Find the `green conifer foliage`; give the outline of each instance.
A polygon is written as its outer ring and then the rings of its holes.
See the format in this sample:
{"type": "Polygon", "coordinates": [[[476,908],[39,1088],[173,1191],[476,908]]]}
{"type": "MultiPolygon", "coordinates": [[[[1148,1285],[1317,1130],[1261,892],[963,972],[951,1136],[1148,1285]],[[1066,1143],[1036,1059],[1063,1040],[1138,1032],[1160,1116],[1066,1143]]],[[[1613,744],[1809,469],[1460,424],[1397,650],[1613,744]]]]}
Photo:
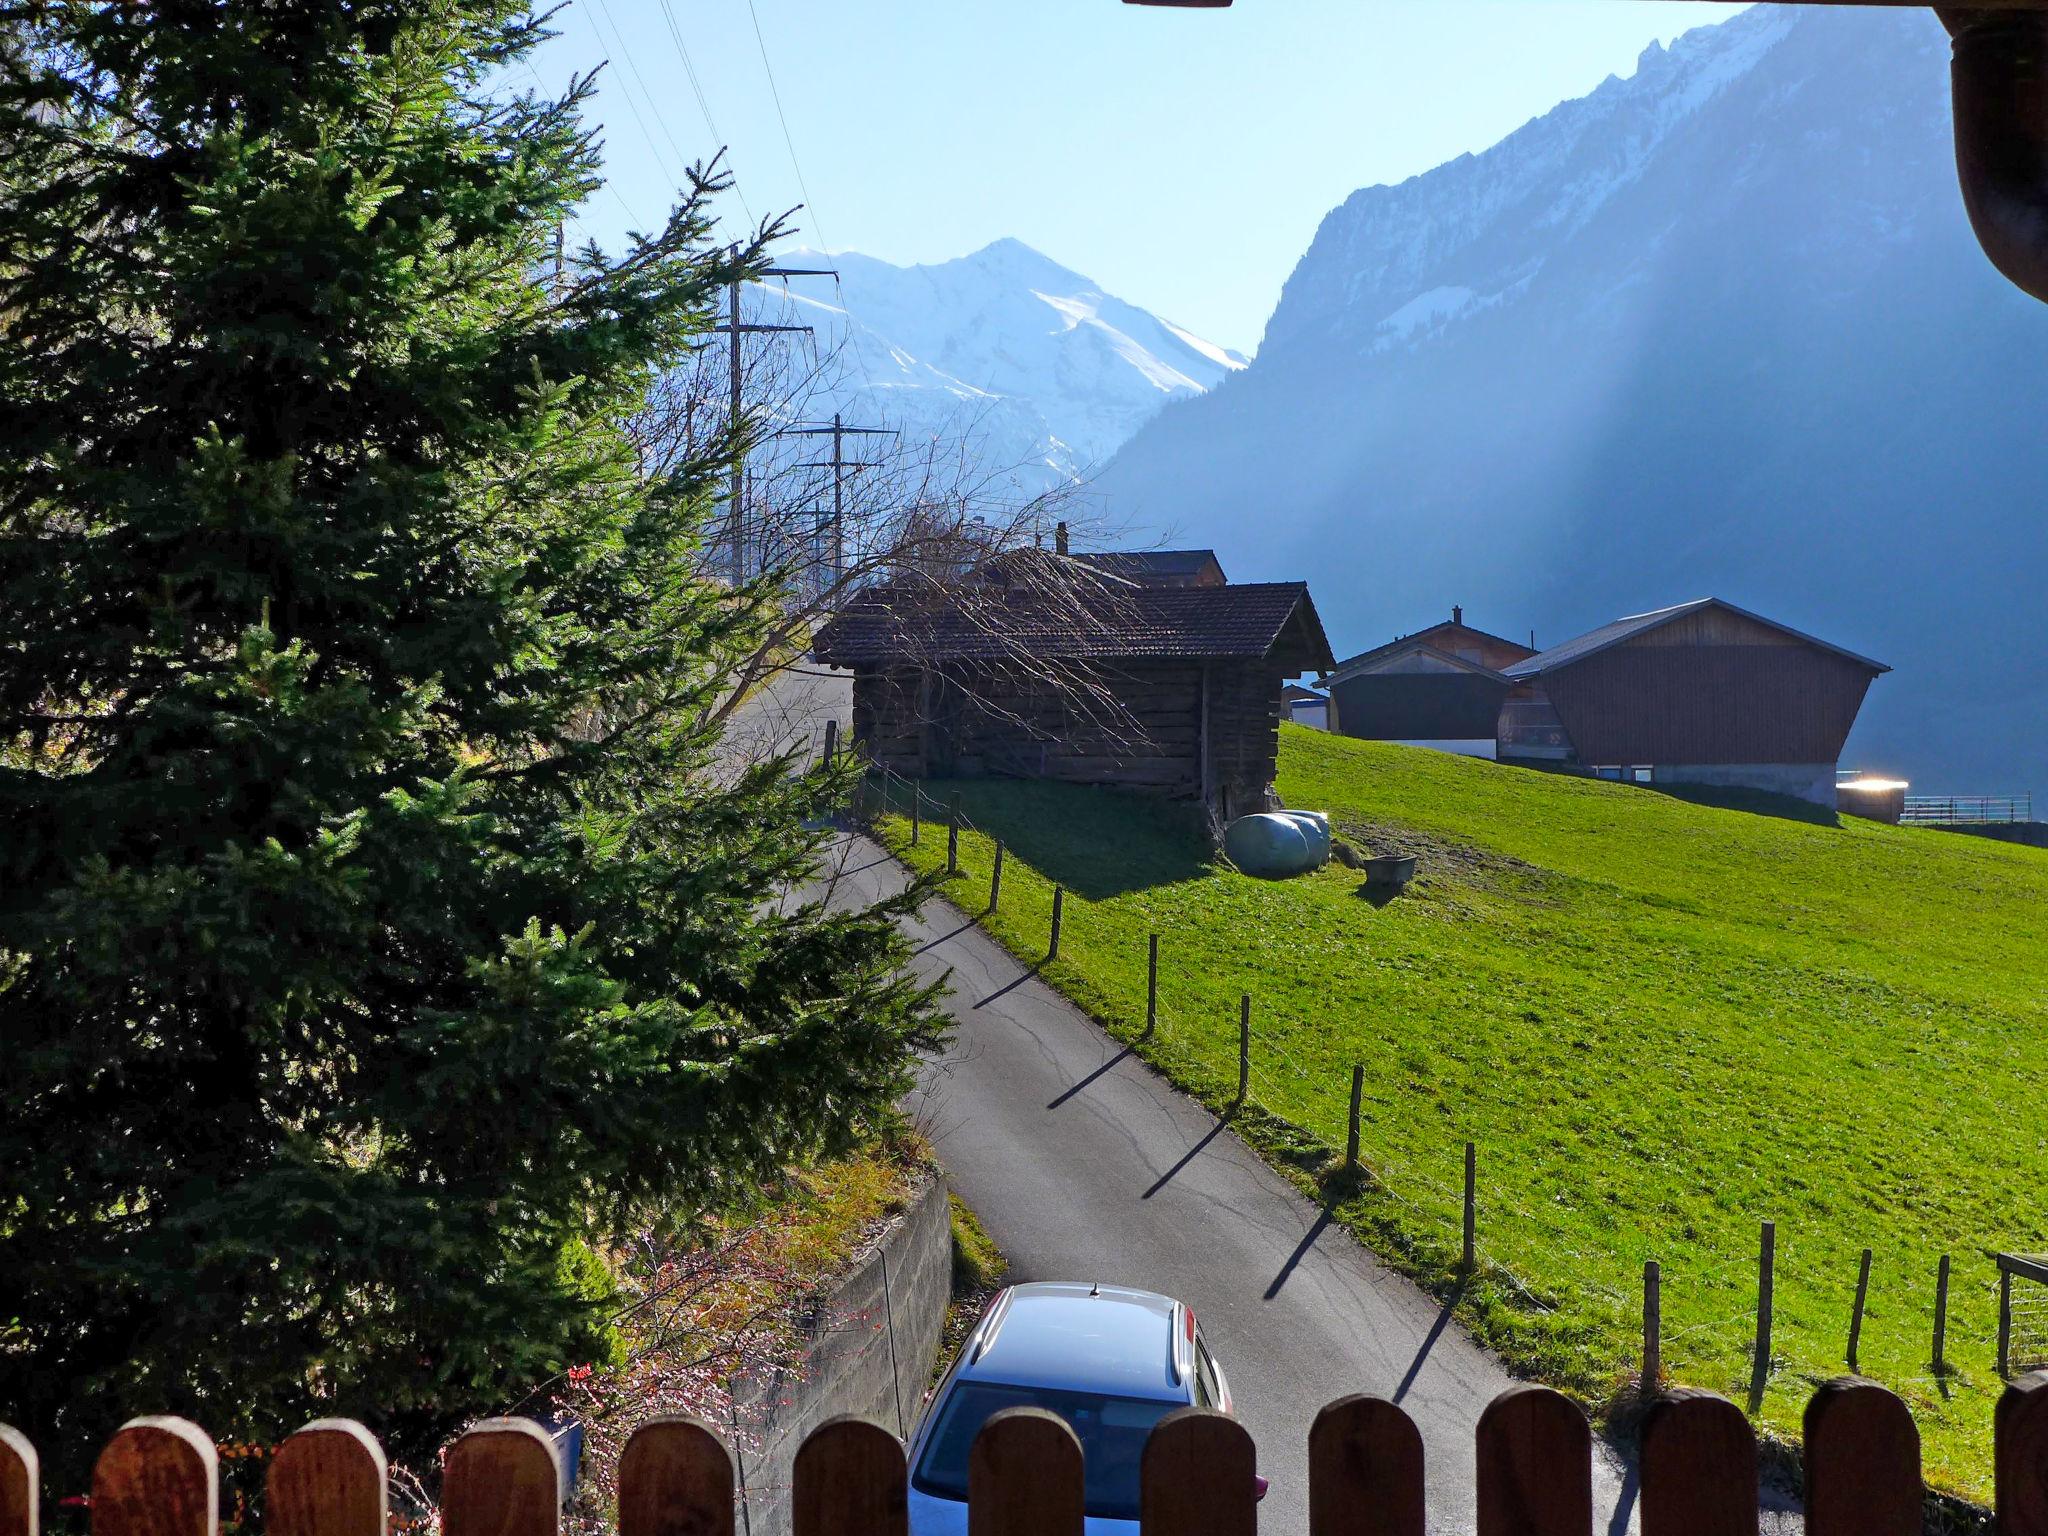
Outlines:
{"type": "Polygon", "coordinates": [[[556,227],[598,183],[585,82],[560,101],[517,94],[540,25],[499,0],[0,0],[0,1409],[73,1478],[99,1436],[131,1412],[186,1412],[218,1435],[276,1436],[315,1412],[359,1415],[403,1441],[506,1402],[604,1334],[578,1240],[646,1208],[705,1209],[848,1137],[897,1096],[937,1025],[930,997],[904,982],[890,910],[839,912],[779,899],[817,863],[816,819],[846,778],[775,763],[720,777],[706,715],[773,604],[770,590],[731,592],[698,577],[698,536],[731,444],[721,436],[658,482],[642,477],[623,426],[654,377],[702,337],[723,283],[760,264],[764,242],[714,247],[704,172],[661,232],[555,269],[556,227]]]}

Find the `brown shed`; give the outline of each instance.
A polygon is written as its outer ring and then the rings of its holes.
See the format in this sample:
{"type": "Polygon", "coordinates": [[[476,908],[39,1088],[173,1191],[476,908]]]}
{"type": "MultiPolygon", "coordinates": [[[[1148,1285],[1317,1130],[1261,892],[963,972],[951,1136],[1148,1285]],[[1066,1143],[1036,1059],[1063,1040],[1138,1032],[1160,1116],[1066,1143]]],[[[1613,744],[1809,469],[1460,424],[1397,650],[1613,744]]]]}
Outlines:
{"type": "Polygon", "coordinates": [[[1497,751],[1501,759],[1544,760],[1574,765],[1607,777],[1638,781],[1754,788],[1835,806],[1836,764],[1872,679],[1890,669],[1881,663],[1711,597],[1624,618],[1503,669],[1514,689],[1501,710],[1497,751]]]}
{"type": "Polygon", "coordinates": [[[1331,666],[1332,654],[1304,582],[1227,585],[1213,559],[1164,561],[1148,572],[1145,558],[1019,552],[1001,557],[957,587],[880,589],[850,604],[821,631],[813,648],[819,660],[854,673],[853,734],[875,764],[914,777],[1007,775],[1142,788],[1203,801],[1225,817],[1260,804],[1274,777],[1285,679],[1331,666]]]}
{"type": "Polygon", "coordinates": [[[1462,607],[1453,607],[1452,618],[1346,659],[1322,680],[1331,697],[1331,728],[1345,735],[1376,740],[1436,744],[1494,741],[1500,708],[1513,686],[1500,670],[1536,654],[1533,648],[1465,624],[1462,607]]]}

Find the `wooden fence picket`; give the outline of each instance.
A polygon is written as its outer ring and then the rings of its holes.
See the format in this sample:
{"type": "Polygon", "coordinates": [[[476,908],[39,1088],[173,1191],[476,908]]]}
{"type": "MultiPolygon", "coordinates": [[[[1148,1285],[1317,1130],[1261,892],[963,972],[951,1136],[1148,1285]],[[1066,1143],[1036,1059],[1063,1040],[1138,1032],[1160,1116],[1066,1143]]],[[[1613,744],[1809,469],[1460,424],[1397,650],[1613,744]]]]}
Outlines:
{"type": "Polygon", "coordinates": [[[1642,1536],[1758,1536],[1758,1465],[1754,1434],[1742,1409],[1716,1393],[1679,1388],[1653,1403],[1642,1424],[1640,1457],[1642,1536]]]}
{"type": "Polygon", "coordinates": [[[1040,1408],[1016,1407],[993,1414],[978,1433],[970,1451],[968,1536],[1082,1536],[1085,1522],[1084,1456],[1074,1431],[1058,1416],[1040,1408]]]}
{"type": "Polygon", "coordinates": [[[1478,1536],[1587,1536],[1592,1527],[1591,1429],[1583,1410],[1561,1394],[1538,1385],[1512,1387],[1493,1398],[1477,1425],[1476,1521],[1478,1536]]]}
{"type": "Polygon", "coordinates": [[[1146,1442],[1140,1465],[1141,1536],[1257,1536],[1256,1451],[1248,1433],[1237,1420],[1212,1409],[1189,1407],[1174,1410],[1159,1421],[1146,1442]]]}
{"type": "Polygon", "coordinates": [[[1921,1536],[1924,1496],[1919,1435],[1908,1408],[1898,1396],[1872,1382],[1856,1378],[1836,1378],[1818,1387],[1804,1414],[1806,1536],[1921,1536]]]}
{"type": "Polygon", "coordinates": [[[1995,1466],[1997,1529],[2001,1536],[2048,1536],[2048,1372],[2036,1372],[2011,1383],[2000,1396],[1995,1415],[1995,1466]]]}
{"type": "Polygon", "coordinates": [[[24,1435],[10,1426],[0,1422],[0,1536],[39,1536],[39,1459],[33,1446],[24,1435]]]}
{"type": "Polygon", "coordinates": [[[693,1417],[675,1416],[653,1419],[636,1429],[621,1454],[618,1469],[618,1536],[733,1536],[735,1476],[731,1454],[716,1431],[693,1417]]]}
{"type": "Polygon", "coordinates": [[[94,1467],[91,1494],[91,1528],[94,1536],[215,1536],[218,1524],[219,1487],[217,1454],[211,1439],[196,1425],[179,1417],[138,1417],[122,1427],[101,1452],[94,1467]]]}
{"type": "Polygon", "coordinates": [[[266,1474],[263,1527],[266,1536],[388,1536],[388,1464],[379,1442],[361,1423],[346,1419],[320,1419],[307,1424],[282,1442],[266,1474]]]}
{"type": "Polygon", "coordinates": [[[1309,1435],[1309,1536],[1424,1536],[1424,1447],[1415,1425],[1402,1408],[1385,1398],[1359,1394],[1339,1398],[1319,1411],[1309,1435]]]}
{"type": "Polygon", "coordinates": [[[903,1448],[894,1435],[877,1425],[855,1417],[838,1417],[824,1423],[805,1440],[793,1463],[792,1536],[907,1536],[907,1481],[903,1448]]]}
{"type": "Polygon", "coordinates": [[[562,1472],[554,1441],[535,1423],[526,1419],[499,1418],[482,1421],[459,1438],[447,1451],[443,1472],[442,1505],[442,1536],[556,1536],[563,1497],[562,1472]]]}

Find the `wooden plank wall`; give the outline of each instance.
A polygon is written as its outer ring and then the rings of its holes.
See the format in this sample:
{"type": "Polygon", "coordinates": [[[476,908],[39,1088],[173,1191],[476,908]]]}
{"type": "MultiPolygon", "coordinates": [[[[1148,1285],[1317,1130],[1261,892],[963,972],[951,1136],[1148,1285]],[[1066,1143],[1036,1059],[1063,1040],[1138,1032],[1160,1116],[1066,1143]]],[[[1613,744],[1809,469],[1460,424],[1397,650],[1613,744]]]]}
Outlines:
{"type": "MultiPolygon", "coordinates": [[[[1904,1402],[1876,1384],[1848,1377],[1819,1387],[1805,1417],[1807,1536],[1912,1536],[1922,1530],[1924,1499],[1918,1434],[1904,1402]]],[[[1758,1452],[1750,1422],[1732,1402],[1711,1393],[1677,1389],[1652,1402],[1642,1424],[1639,1467],[1641,1536],[1753,1536],[1758,1528],[1758,1452]]],[[[1584,1536],[1592,1524],[1590,1431],[1581,1409],[1549,1388],[1520,1385],[1497,1397],[1476,1426],[1477,1536],[1584,1536]]],[[[1318,1414],[1309,1438],[1309,1536],[1422,1536],[1427,1527],[1422,1441],[1404,1409],[1382,1397],[1349,1396],[1318,1414]]],[[[1162,1419],[1140,1457],[1140,1527],[1143,1536],[1257,1536],[1256,1447],[1236,1419],[1189,1407],[1162,1419]]],[[[91,1536],[217,1536],[220,1471],[211,1438],[184,1419],[134,1420],[108,1443],[93,1474],[91,1536]]],[[[970,1451],[968,1530],[979,1536],[1081,1536],[1085,1489],[1082,1449],[1063,1420],[1028,1407],[992,1416],[970,1451]]],[[[618,1536],[735,1536],[735,1486],[732,1457],[717,1431],[692,1418],[656,1418],[635,1431],[618,1464],[618,1536]]],[[[496,1419],[479,1424],[449,1447],[439,1492],[446,1536],[561,1536],[563,1480],[552,1443],[526,1420],[496,1419]]],[[[262,1515],[269,1536],[386,1536],[389,1514],[384,1456],[362,1425],[328,1419],[285,1440],[270,1465],[262,1515]]],[[[901,1440],[873,1423],[839,1418],[817,1428],[794,1463],[794,1536],[907,1536],[908,1472],[901,1440]]],[[[2048,1536],[2048,1372],[2011,1383],[1995,1416],[1996,1512],[2000,1536],[2048,1536]]],[[[39,1491],[33,1449],[0,1425],[0,1536],[37,1536],[39,1491]]]]}

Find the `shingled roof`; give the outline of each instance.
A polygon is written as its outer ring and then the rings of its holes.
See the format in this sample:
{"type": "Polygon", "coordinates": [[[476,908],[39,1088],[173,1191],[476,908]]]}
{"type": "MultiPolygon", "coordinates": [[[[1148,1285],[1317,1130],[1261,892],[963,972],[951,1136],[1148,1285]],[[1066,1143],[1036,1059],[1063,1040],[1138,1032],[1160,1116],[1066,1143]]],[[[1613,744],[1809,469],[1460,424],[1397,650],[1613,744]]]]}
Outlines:
{"type": "Polygon", "coordinates": [[[1038,589],[976,588],[968,599],[941,589],[917,594],[897,588],[855,599],[818,633],[813,651],[826,664],[853,667],[903,663],[931,665],[954,661],[998,661],[1024,656],[1078,660],[1145,659],[1259,659],[1279,650],[1290,671],[1326,669],[1333,663],[1330,647],[1303,581],[1208,587],[1078,587],[1055,602],[1038,589]]]}

